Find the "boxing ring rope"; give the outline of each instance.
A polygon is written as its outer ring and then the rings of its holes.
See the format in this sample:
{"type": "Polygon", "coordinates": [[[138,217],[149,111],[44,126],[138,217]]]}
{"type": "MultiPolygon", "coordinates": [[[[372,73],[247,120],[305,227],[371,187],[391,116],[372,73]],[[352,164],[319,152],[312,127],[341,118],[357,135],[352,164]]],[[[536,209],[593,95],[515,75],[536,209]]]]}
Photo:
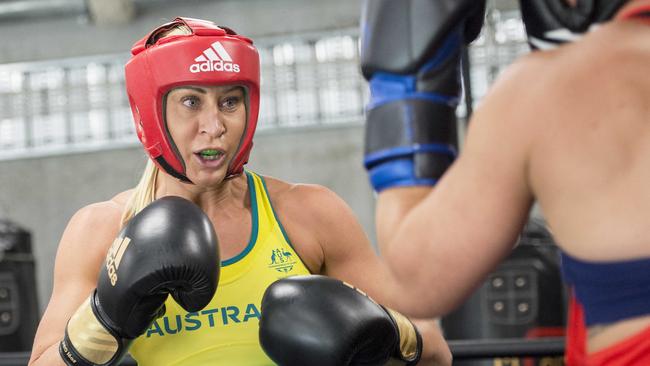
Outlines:
{"type": "MultiPolygon", "coordinates": [[[[455,340],[447,341],[455,360],[481,359],[507,357],[533,357],[560,356],[564,354],[564,337],[547,337],[549,338],[529,339],[496,339],[474,340],[455,340]]],[[[30,353],[26,352],[7,352],[5,353],[0,353],[0,366],[22,366],[27,365],[30,353]]],[[[129,357],[122,362],[121,366],[135,366],[136,362],[129,357]]]]}
{"type": "Polygon", "coordinates": [[[549,337],[530,340],[514,339],[496,339],[474,340],[453,340],[447,341],[454,359],[455,360],[478,359],[506,357],[530,357],[563,356],[565,348],[565,341],[564,337],[549,337]]]}

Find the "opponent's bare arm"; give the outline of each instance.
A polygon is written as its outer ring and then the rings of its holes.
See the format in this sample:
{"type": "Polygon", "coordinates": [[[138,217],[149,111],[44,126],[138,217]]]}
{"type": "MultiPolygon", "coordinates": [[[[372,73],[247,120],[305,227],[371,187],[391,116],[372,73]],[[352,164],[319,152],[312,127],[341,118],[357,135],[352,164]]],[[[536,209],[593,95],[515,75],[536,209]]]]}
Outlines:
{"type": "Polygon", "coordinates": [[[535,126],[529,124],[529,104],[517,101],[526,84],[535,81],[531,79],[533,68],[528,60],[514,65],[495,85],[471,120],[464,151],[433,189],[413,188],[396,188],[380,193],[377,211],[377,225],[382,253],[399,280],[403,293],[395,297],[402,311],[423,316],[439,316],[450,311],[475,289],[486,275],[510,252],[527,218],[533,198],[529,185],[527,160],[532,146],[535,126]]]}
{"type": "Polygon", "coordinates": [[[81,209],[71,218],[59,244],[55,263],[52,294],[48,305],[39,325],[35,338],[29,363],[30,366],[46,365],[51,366],[64,364],[59,354],[58,348],[64,334],[64,330],[68,320],[95,287],[101,265],[104,259],[109,246],[119,230],[119,222],[121,211],[115,202],[108,201],[87,206],[81,209]]]}

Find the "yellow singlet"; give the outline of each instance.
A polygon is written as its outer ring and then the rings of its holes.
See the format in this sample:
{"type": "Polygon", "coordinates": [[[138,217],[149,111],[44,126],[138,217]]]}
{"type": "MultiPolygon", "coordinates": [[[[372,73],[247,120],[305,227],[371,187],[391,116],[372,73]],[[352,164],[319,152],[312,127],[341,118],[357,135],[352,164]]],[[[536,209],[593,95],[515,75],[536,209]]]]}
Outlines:
{"type": "Polygon", "coordinates": [[[207,307],[196,313],[187,313],[170,296],[166,302],[166,314],[155,321],[147,331],[133,342],[130,352],[140,366],[192,365],[265,366],[274,364],[265,354],[259,345],[258,334],[261,298],[266,288],[274,281],[287,276],[309,274],[308,270],[291,245],[272,208],[263,178],[246,170],[251,199],[252,229],[248,245],[241,253],[234,257],[221,262],[221,274],[217,292],[207,307]]]}

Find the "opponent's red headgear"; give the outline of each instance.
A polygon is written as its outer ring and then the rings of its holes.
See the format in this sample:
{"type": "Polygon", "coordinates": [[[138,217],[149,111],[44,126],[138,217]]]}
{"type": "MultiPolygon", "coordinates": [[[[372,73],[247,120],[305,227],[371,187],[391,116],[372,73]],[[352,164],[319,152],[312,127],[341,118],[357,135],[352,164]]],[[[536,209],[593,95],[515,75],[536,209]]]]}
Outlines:
{"type": "Polygon", "coordinates": [[[251,150],[258,117],[260,72],[259,55],[251,40],[225,27],[220,27],[209,21],[180,17],[169,23],[160,26],[135,44],[131,49],[132,57],[126,65],[126,86],[138,136],[150,158],[162,169],[171,175],[183,181],[190,182],[186,176],[185,165],[170,135],[164,120],[164,98],[171,89],[184,85],[218,85],[235,84],[245,86],[248,98],[247,109],[247,123],[237,151],[228,168],[227,177],[241,173],[247,161],[251,150]],[[159,39],[159,34],[184,24],[191,30],[191,34],[165,36],[159,39]]]}

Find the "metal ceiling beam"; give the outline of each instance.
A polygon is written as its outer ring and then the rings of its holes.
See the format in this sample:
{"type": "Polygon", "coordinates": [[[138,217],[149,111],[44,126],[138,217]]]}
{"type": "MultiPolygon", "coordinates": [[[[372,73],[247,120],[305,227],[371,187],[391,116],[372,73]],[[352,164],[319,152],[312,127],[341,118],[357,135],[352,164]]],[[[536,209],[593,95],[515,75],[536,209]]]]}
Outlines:
{"type": "Polygon", "coordinates": [[[16,21],[39,17],[72,16],[87,15],[87,9],[86,0],[50,0],[46,1],[40,0],[18,0],[14,1],[0,1],[0,22],[7,21],[16,21]]]}

